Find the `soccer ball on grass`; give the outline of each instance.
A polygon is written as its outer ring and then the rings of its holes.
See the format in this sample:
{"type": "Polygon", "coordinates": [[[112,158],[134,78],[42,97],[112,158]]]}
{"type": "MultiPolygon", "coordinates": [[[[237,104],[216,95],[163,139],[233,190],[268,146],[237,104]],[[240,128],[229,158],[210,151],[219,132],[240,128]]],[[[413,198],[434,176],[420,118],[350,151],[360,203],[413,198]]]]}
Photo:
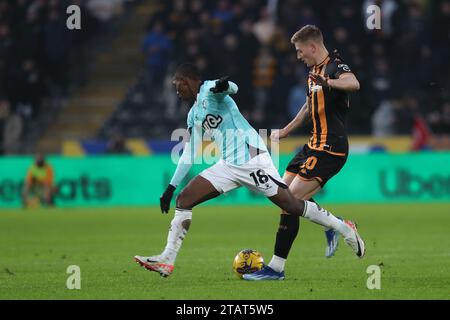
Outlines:
{"type": "Polygon", "coordinates": [[[245,274],[253,273],[257,271],[262,269],[264,265],[264,261],[263,257],[261,253],[255,250],[251,249],[246,249],[239,252],[234,259],[233,264],[233,270],[240,279],[245,274]]]}

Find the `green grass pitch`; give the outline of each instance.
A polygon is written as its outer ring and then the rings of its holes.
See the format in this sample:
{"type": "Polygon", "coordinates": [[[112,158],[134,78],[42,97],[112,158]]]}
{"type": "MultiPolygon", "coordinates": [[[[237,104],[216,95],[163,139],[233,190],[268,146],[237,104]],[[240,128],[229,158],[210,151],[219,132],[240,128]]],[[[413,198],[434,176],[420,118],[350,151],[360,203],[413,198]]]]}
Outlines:
{"type": "Polygon", "coordinates": [[[231,271],[232,261],[238,251],[245,248],[260,250],[268,263],[272,255],[274,240],[279,218],[278,209],[272,206],[248,207],[233,206],[227,207],[200,206],[194,210],[193,221],[177,260],[174,274],[167,279],[136,265],[132,256],[157,254],[164,248],[169,224],[173,215],[162,215],[157,208],[67,209],[4,210],[0,211],[0,299],[450,299],[450,208],[449,204],[411,205],[325,205],[333,213],[356,220],[367,247],[367,255],[359,261],[342,240],[334,258],[324,258],[325,238],[321,227],[302,218],[299,236],[294,244],[286,266],[286,280],[274,282],[248,282],[238,279],[231,271]],[[368,275],[365,270],[371,265],[381,265],[381,290],[369,290],[366,286],[368,275]],[[68,265],[78,265],[81,269],[81,290],[69,290],[66,286],[68,265]]]}

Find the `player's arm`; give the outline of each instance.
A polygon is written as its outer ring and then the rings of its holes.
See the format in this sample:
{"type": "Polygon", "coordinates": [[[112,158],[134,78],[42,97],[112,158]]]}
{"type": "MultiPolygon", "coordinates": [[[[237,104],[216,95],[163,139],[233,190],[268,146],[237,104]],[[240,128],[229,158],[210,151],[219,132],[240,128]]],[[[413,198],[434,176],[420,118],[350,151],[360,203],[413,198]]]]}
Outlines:
{"type": "Polygon", "coordinates": [[[360,89],[360,84],[356,77],[353,73],[344,73],[340,75],[338,79],[331,79],[315,73],[310,73],[311,79],[317,84],[323,87],[328,87],[331,89],[346,91],[356,91],[360,89]]]}
{"type": "Polygon", "coordinates": [[[163,194],[160,198],[160,206],[162,213],[168,213],[170,207],[170,203],[174,192],[176,188],[183,180],[186,176],[190,170],[194,161],[198,149],[201,144],[201,135],[197,134],[202,130],[196,126],[192,126],[190,130],[191,132],[189,140],[185,145],[181,156],[178,162],[177,167],[175,171],[169,184],[163,194]]]}
{"type": "Polygon", "coordinates": [[[308,117],[308,102],[307,100],[299,111],[294,119],[283,128],[277,131],[272,132],[271,135],[271,140],[275,140],[284,138],[288,136],[289,136],[290,132],[301,126],[305,122],[308,117]]]}
{"type": "Polygon", "coordinates": [[[315,73],[310,73],[310,78],[317,84],[323,87],[327,87],[331,89],[346,91],[356,91],[360,89],[360,85],[354,73],[352,73],[348,65],[343,63],[334,63],[332,67],[335,70],[330,74],[332,74],[332,78],[315,73]]]}
{"type": "Polygon", "coordinates": [[[356,91],[360,89],[360,85],[359,82],[356,77],[353,73],[344,73],[340,75],[338,79],[328,79],[326,85],[332,89],[347,91],[356,91]]]}

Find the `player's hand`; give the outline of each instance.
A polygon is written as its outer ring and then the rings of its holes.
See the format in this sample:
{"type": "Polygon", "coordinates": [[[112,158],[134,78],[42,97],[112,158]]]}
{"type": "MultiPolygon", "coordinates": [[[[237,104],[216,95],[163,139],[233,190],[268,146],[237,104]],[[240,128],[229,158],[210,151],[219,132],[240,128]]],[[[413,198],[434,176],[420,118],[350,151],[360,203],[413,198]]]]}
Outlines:
{"type": "Polygon", "coordinates": [[[329,77],[327,76],[325,77],[319,74],[310,72],[309,75],[309,76],[314,83],[323,87],[329,87],[328,83],[329,77]]]}
{"type": "Polygon", "coordinates": [[[172,199],[173,195],[174,192],[176,188],[170,184],[168,186],[161,197],[160,198],[160,204],[161,212],[164,213],[168,213],[168,212],[170,208],[170,203],[172,199]]]}
{"type": "Polygon", "coordinates": [[[270,138],[272,141],[276,141],[284,138],[289,136],[289,132],[286,129],[282,128],[284,129],[275,130],[271,132],[270,138]]]}
{"type": "Polygon", "coordinates": [[[221,78],[215,82],[215,87],[211,88],[210,91],[216,94],[219,93],[226,91],[229,87],[229,85],[228,81],[229,77],[227,76],[221,78]]]}

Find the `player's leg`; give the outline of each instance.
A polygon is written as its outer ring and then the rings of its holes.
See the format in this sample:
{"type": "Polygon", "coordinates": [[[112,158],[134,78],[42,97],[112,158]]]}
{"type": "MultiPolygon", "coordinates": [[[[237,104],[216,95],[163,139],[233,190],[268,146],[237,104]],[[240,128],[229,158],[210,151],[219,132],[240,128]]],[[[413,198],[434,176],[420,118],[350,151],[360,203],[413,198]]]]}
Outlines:
{"type": "MultiPolygon", "coordinates": [[[[323,225],[327,225],[336,229],[346,236],[345,240],[351,247],[358,257],[362,257],[364,254],[364,243],[357,232],[355,226],[346,224],[336,218],[330,213],[319,206],[315,203],[295,198],[290,191],[286,188],[279,186],[277,194],[269,197],[271,201],[284,210],[295,215],[302,216],[316,223],[323,225]]],[[[244,280],[258,281],[265,280],[281,280],[285,279],[284,268],[285,259],[278,257],[278,261],[271,261],[272,265],[270,264],[257,272],[250,274],[245,274],[243,277],[244,280]]]]}
{"type": "Polygon", "coordinates": [[[176,200],[176,206],[174,218],[172,219],[170,228],[168,234],[166,247],[160,255],[148,257],[135,256],[135,260],[150,271],[155,271],[166,277],[170,275],[173,271],[176,258],[191,224],[192,216],[192,208],[197,205],[208,200],[216,197],[220,194],[212,184],[212,183],[203,177],[199,175],[191,180],[185,188],[181,191],[176,200]]]}
{"type": "MultiPolygon", "coordinates": [[[[299,215],[317,224],[334,229],[341,233],[346,238],[354,238],[354,226],[351,226],[347,223],[337,218],[330,212],[322,208],[316,203],[304,200],[300,200],[294,197],[288,189],[279,188],[277,194],[268,198],[274,203],[282,209],[293,215],[299,215]]],[[[357,246],[353,246],[358,256],[362,256],[363,252],[357,252],[359,251],[357,246]]]]}
{"type": "MultiPolygon", "coordinates": [[[[239,167],[232,169],[239,183],[252,190],[262,193],[270,199],[273,203],[292,216],[302,216],[316,223],[339,230],[344,234],[348,236],[348,243],[356,253],[361,257],[364,253],[364,245],[359,245],[360,238],[355,229],[345,224],[330,213],[320,207],[316,203],[298,199],[289,191],[289,187],[283,182],[269,155],[267,154],[261,154],[244,166],[239,167]]],[[[242,276],[246,280],[280,280],[284,279],[284,270],[277,271],[267,266],[258,272],[242,276]]],[[[295,238],[296,234],[292,236],[295,238]]]]}
{"type": "Polygon", "coordinates": [[[176,208],[184,210],[192,210],[193,207],[201,203],[214,198],[221,194],[214,186],[211,182],[202,176],[198,175],[192,179],[176,198],[176,208]]]}
{"type": "MultiPolygon", "coordinates": [[[[347,235],[352,232],[349,227],[331,214],[324,210],[314,203],[310,202],[311,205],[307,206],[305,201],[298,199],[288,190],[288,186],[282,180],[277,170],[274,166],[269,154],[262,154],[249,161],[246,165],[229,169],[234,173],[240,183],[251,189],[262,193],[283,210],[294,216],[302,216],[316,223],[342,231],[342,234],[347,235]]],[[[296,236],[298,230],[298,226],[293,228],[287,235],[288,241],[296,236]]],[[[281,218],[295,223],[295,218],[288,218],[281,218]]]]}
{"type": "MultiPolygon", "coordinates": [[[[336,218],[330,213],[312,202],[298,199],[286,188],[279,186],[277,194],[268,197],[271,201],[286,212],[290,212],[290,215],[301,216],[319,224],[331,226],[340,230],[343,234],[347,234],[350,244],[357,255],[362,255],[358,237],[356,231],[336,218]]],[[[270,264],[262,269],[254,273],[244,275],[243,279],[252,281],[267,280],[284,280],[284,264],[286,259],[279,257],[272,260],[270,264]]]]}
{"type": "Polygon", "coordinates": [[[268,153],[264,153],[252,159],[243,166],[229,168],[239,183],[251,189],[264,194],[274,203],[286,212],[292,215],[298,216],[302,216],[307,219],[326,227],[333,228],[340,232],[345,236],[352,234],[350,227],[316,204],[312,202],[305,201],[298,199],[288,190],[288,186],[283,182],[268,153]]]}
{"type": "MultiPolygon", "coordinates": [[[[286,211],[282,210],[280,217],[279,229],[277,230],[274,250],[274,254],[268,266],[275,270],[284,270],[284,266],[292,245],[298,234],[300,223],[300,217],[297,215],[289,215],[286,211]]],[[[320,189],[320,183],[316,180],[309,181],[301,180],[296,174],[286,171],[283,177],[283,179],[288,186],[292,194],[298,199],[306,199],[306,195],[317,193],[320,189]]]]}
{"type": "Polygon", "coordinates": [[[176,200],[176,206],[175,215],[172,221],[167,240],[167,244],[165,249],[161,255],[149,257],[142,257],[136,256],[135,260],[148,269],[152,271],[158,272],[163,276],[169,276],[173,271],[176,257],[190,226],[192,218],[192,208],[197,205],[208,200],[216,197],[221,194],[239,187],[223,162],[219,161],[218,163],[202,172],[188,183],[188,185],[181,191],[176,200]]]}
{"type": "MultiPolygon", "coordinates": [[[[295,197],[305,200],[311,200],[313,197],[315,195],[322,190],[322,188],[317,180],[308,181],[304,181],[304,180],[299,179],[294,182],[293,188],[291,190],[293,193],[295,197]]],[[[314,202],[316,201],[311,201],[314,202]]]]}
{"type": "MultiPolygon", "coordinates": [[[[296,198],[306,200],[317,203],[312,197],[321,191],[322,187],[321,182],[316,178],[310,179],[306,179],[301,177],[297,175],[290,185],[289,190],[293,193],[296,198]]],[[[337,249],[339,241],[339,232],[331,228],[324,227],[324,230],[327,244],[325,252],[325,256],[329,258],[333,256],[337,249]]],[[[287,244],[285,248],[290,248],[292,244],[287,244]]],[[[342,220],[340,217],[337,218],[342,220]]]]}
{"type": "MultiPolygon", "coordinates": [[[[292,181],[289,189],[294,195],[296,198],[306,200],[317,203],[312,197],[318,193],[322,188],[321,183],[316,179],[305,179],[298,176],[292,181]]],[[[339,240],[339,232],[332,228],[324,227],[325,234],[327,243],[325,255],[328,258],[332,257],[337,249],[339,240]]],[[[338,219],[342,220],[339,216],[338,219]]]]}
{"type": "Polygon", "coordinates": [[[30,187],[26,185],[25,186],[22,191],[21,197],[23,208],[27,208],[29,206],[30,194],[30,187]]]}
{"type": "MultiPolygon", "coordinates": [[[[316,202],[311,198],[320,191],[327,182],[331,178],[340,171],[346,161],[346,157],[339,157],[323,152],[311,149],[306,145],[291,161],[286,169],[287,173],[296,173],[296,177],[292,182],[290,186],[290,190],[296,198],[316,202]]],[[[324,227],[327,244],[325,256],[329,257],[333,256],[338,244],[339,232],[332,228],[324,227]]]]}
{"type": "Polygon", "coordinates": [[[162,255],[164,255],[172,264],[174,263],[179,250],[191,224],[192,216],[192,208],[197,205],[220,195],[220,194],[215,188],[210,181],[199,175],[192,179],[176,198],[176,205],[175,214],[171,224],[167,240],[167,245],[162,255]]]}
{"type": "MultiPolygon", "coordinates": [[[[283,179],[284,181],[287,175],[288,177],[289,185],[289,190],[297,199],[304,200],[309,200],[322,189],[319,180],[315,179],[306,180],[297,175],[293,177],[291,173],[285,172],[285,176],[284,174],[283,179]]],[[[282,210],[282,214],[290,214],[283,210],[282,210]]],[[[313,199],[311,202],[315,202],[313,199]]]]}
{"type": "MultiPolygon", "coordinates": [[[[300,210],[296,216],[287,214],[282,210],[279,227],[277,232],[274,252],[275,252],[271,262],[261,270],[255,273],[244,275],[244,280],[284,280],[284,262],[288,252],[299,231],[299,222],[300,210]],[[270,268],[275,264],[279,265],[282,264],[281,268],[270,268]]],[[[242,170],[243,174],[238,174],[241,178],[242,184],[251,189],[263,193],[269,198],[278,193],[278,189],[288,189],[288,185],[294,180],[296,174],[285,173],[283,181],[268,155],[261,155],[259,161],[242,170]],[[245,180],[250,174],[254,179],[245,180]]]]}
{"type": "MultiPolygon", "coordinates": [[[[282,209],[280,216],[280,221],[278,231],[277,231],[273,257],[268,266],[273,266],[275,269],[280,270],[284,269],[284,264],[292,245],[295,240],[299,230],[300,220],[299,215],[291,215],[282,209]]],[[[298,173],[302,165],[308,157],[308,150],[306,146],[304,146],[289,163],[283,176],[284,181],[294,195],[299,199],[303,199],[304,195],[310,192],[318,186],[316,185],[311,185],[316,181],[313,181],[309,184],[305,185],[304,188],[300,188],[296,182],[299,180],[298,173]]]]}
{"type": "Polygon", "coordinates": [[[49,206],[53,206],[54,205],[53,198],[53,189],[51,185],[49,185],[45,184],[43,187],[43,197],[45,204],[45,205],[49,206]]]}
{"type": "Polygon", "coordinates": [[[167,245],[162,255],[164,255],[172,264],[174,263],[179,250],[191,224],[192,218],[192,208],[201,203],[219,196],[220,194],[210,182],[210,181],[199,175],[192,179],[176,198],[176,205],[175,214],[171,224],[167,240],[167,245]]]}

